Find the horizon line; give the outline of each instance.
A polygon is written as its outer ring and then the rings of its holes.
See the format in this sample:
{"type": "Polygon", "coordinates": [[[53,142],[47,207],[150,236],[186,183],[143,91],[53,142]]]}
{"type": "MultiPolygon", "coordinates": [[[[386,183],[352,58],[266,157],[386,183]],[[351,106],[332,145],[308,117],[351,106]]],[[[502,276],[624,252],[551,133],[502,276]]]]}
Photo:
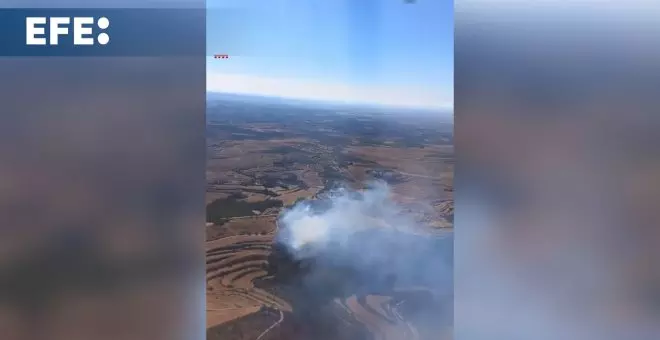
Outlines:
{"type": "Polygon", "coordinates": [[[358,101],[313,98],[305,97],[287,96],[242,92],[211,90],[206,89],[206,94],[232,95],[250,97],[256,97],[272,99],[295,100],[316,103],[322,103],[338,105],[353,106],[364,106],[376,108],[400,109],[429,111],[440,111],[443,113],[448,113],[453,115],[454,111],[453,105],[451,106],[436,106],[416,105],[396,104],[382,103],[366,101],[358,101]]]}
{"type": "Polygon", "coordinates": [[[343,82],[333,82],[316,79],[293,78],[260,76],[248,74],[207,71],[206,84],[206,92],[224,93],[240,95],[250,95],[323,102],[345,103],[350,104],[430,110],[453,111],[453,86],[444,89],[435,87],[419,85],[364,84],[354,84],[343,82]]]}

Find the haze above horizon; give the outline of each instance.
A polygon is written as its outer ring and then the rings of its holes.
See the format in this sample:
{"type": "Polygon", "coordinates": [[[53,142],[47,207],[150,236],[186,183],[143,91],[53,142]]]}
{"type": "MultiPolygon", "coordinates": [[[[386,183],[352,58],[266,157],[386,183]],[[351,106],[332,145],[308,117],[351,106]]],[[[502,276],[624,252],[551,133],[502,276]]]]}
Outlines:
{"type": "Polygon", "coordinates": [[[267,2],[253,0],[207,0],[207,91],[213,92],[372,105],[453,110],[453,2],[445,0],[419,0],[411,5],[402,0],[342,0],[320,2],[311,0],[274,0],[267,2]],[[230,59],[214,59],[212,54],[227,53],[230,59]],[[244,20],[235,20],[237,12],[244,20]],[[226,33],[234,27],[236,34],[226,33]]]}

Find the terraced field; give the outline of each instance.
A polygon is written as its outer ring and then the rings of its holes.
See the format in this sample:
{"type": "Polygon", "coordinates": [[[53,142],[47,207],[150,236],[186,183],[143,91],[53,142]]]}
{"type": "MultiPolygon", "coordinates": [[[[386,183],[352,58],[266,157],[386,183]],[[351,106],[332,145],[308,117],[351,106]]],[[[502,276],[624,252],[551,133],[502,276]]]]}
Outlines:
{"type": "Polygon", "coordinates": [[[264,278],[267,273],[266,266],[272,243],[272,235],[243,235],[239,236],[231,236],[208,242],[206,251],[207,275],[207,328],[236,318],[256,312],[261,306],[265,306],[284,311],[291,311],[291,306],[285,301],[261,289],[255,287],[253,283],[257,279],[264,278]]]}
{"type": "Polygon", "coordinates": [[[415,327],[404,320],[400,313],[396,311],[395,301],[390,296],[368,295],[354,295],[338,303],[343,305],[355,318],[367,327],[375,340],[396,340],[407,339],[414,340],[419,339],[415,327]]]}
{"type": "MultiPolygon", "coordinates": [[[[208,339],[256,339],[261,340],[306,339],[304,328],[309,327],[311,333],[324,326],[346,335],[328,335],[328,339],[385,340],[417,339],[422,340],[429,339],[429,327],[435,332],[439,328],[434,325],[419,328],[418,321],[410,311],[416,308],[406,308],[414,298],[409,291],[392,291],[387,289],[377,292],[378,288],[361,290],[362,283],[347,283],[356,290],[354,294],[318,296],[318,291],[329,291],[324,288],[312,288],[313,292],[306,292],[291,282],[280,281],[279,275],[295,277],[295,269],[280,267],[273,269],[273,262],[280,262],[271,256],[277,251],[273,245],[276,227],[268,224],[269,215],[261,218],[253,218],[255,233],[250,235],[236,235],[229,229],[227,236],[207,241],[206,249],[207,281],[207,329],[214,332],[215,336],[208,339]],[[270,230],[263,234],[263,228],[270,230]]],[[[350,281],[349,276],[341,279],[350,281]]],[[[429,293],[422,287],[421,292],[429,293]]],[[[424,297],[416,300],[429,300],[424,297]]],[[[436,335],[431,338],[439,339],[436,335]]]]}

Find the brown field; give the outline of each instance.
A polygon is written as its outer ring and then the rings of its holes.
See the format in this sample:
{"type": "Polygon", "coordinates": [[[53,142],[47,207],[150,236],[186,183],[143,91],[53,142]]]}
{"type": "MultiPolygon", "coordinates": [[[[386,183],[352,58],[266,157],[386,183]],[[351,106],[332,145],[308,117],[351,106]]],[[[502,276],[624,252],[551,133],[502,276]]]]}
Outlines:
{"type": "MultiPolygon", "coordinates": [[[[273,234],[263,235],[240,235],[235,233],[207,242],[207,327],[210,328],[237,318],[257,312],[261,306],[267,306],[289,312],[291,308],[287,302],[265,291],[254,287],[253,280],[266,276],[265,266],[272,242],[273,234]]],[[[233,221],[229,223],[239,230],[246,230],[246,226],[251,226],[250,232],[258,233],[265,232],[272,233],[274,226],[271,220],[255,219],[233,221]]]]}
{"type": "Polygon", "coordinates": [[[288,206],[294,203],[297,199],[302,198],[308,198],[313,197],[319,192],[321,188],[312,188],[305,190],[296,189],[290,190],[284,190],[277,193],[279,194],[278,198],[283,201],[284,205],[288,206]]]}
{"type": "Polygon", "coordinates": [[[395,169],[412,177],[428,178],[433,179],[440,179],[453,174],[453,146],[426,146],[423,148],[408,148],[381,146],[351,146],[346,149],[351,153],[377,163],[384,167],[395,169]]]}
{"type": "Polygon", "coordinates": [[[214,225],[207,227],[207,241],[211,241],[233,236],[252,236],[270,234],[274,234],[276,227],[275,223],[276,217],[274,216],[253,216],[255,217],[236,218],[232,219],[228,222],[220,226],[214,225]]]}

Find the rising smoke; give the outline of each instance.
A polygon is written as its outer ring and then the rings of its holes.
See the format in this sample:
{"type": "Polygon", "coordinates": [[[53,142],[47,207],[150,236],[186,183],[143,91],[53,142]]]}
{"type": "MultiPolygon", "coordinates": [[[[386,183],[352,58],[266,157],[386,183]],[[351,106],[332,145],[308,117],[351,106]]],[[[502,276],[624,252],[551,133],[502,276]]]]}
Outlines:
{"type": "Polygon", "coordinates": [[[329,192],[326,199],[318,202],[304,201],[284,213],[280,221],[285,228],[288,237],[281,240],[298,256],[304,257],[312,254],[302,252],[303,249],[319,251],[333,242],[345,244],[349,235],[365,228],[374,227],[397,227],[413,230],[414,222],[410,217],[402,213],[400,208],[391,200],[390,190],[387,184],[383,182],[372,182],[368,189],[362,192],[353,191],[344,187],[337,188],[329,192]]]}
{"type": "Polygon", "coordinates": [[[301,202],[284,212],[279,221],[279,229],[276,242],[285,248],[297,261],[313,260],[316,266],[309,274],[308,281],[313,281],[315,273],[321,271],[317,268],[342,268],[344,273],[349,272],[353,283],[344,293],[352,295],[354,289],[372,290],[384,288],[384,284],[391,289],[403,289],[422,286],[442,295],[451,295],[453,282],[452,273],[453,241],[450,236],[433,236],[420,233],[422,228],[412,215],[393,199],[389,186],[383,182],[371,182],[364,191],[356,191],[344,187],[331,191],[322,199],[301,202]]]}

